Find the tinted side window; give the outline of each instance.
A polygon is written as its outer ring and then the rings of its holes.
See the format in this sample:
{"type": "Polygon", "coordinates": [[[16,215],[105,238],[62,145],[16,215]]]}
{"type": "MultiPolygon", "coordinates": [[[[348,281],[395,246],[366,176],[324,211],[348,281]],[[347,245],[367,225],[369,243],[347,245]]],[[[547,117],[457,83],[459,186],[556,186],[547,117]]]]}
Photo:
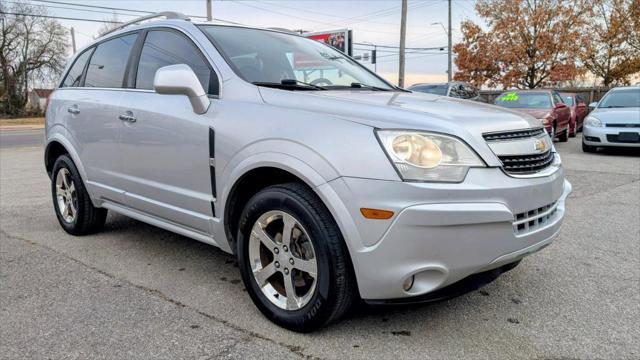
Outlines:
{"type": "Polygon", "coordinates": [[[92,48],[87,50],[77,57],[74,63],[67,74],[61,86],[62,87],[75,87],[79,86],[86,63],[94,49],[92,48]]]}
{"type": "Polygon", "coordinates": [[[99,44],[92,57],[88,68],[84,86],[89,87],[116,88],[121,88],[130,52],[137,37],[137,34],[130,34],[107,41],[103,43],[99,44]]]}
{"type": "Polygon", "coordinates": [[[153,81],[157,70],[162,67],[177,64],[186,64],[193,70],[205,90],[210,94],[217,94],[217,82],[216,77],[201,53],[189,39],[184,36],[172,31],[158,30],[148,32],[141,53],[136,79],[135,87],[139,89],[153,89],[153,81]]]}
{"type": "Polygon", "coordinates": [[[554,100],[554,104],[564,103],[561,96],[556,92],[553,92],[552,95],[554,100]]]}

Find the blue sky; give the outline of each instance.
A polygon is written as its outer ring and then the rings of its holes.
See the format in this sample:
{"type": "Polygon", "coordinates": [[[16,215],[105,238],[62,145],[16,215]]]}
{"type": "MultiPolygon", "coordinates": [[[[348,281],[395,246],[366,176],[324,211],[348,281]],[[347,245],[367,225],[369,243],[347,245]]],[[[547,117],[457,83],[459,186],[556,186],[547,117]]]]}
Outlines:
{"type": "MultiPolygon", "coordinates": [[[[315,31],[344,28],[352,28],[355,42],[368,42],[386,45],[399,45],[400,0],[213,0],[213,17],[253,26],[268,27],[277,27],[315,31]]],[[[431,25],[435,22],[442,22],[446,27],[447,17],[447,2],[443,0],[409,0],[407,31],[407,47],[432,47],[447,46],[447,37],[441,25],[431,25]]],[[[163,11],[172,10],[194,15],[206,16],[206,0],[196,0],[164,1],[158,0],[57,0],[63,2],[151,11],[163,11]]],[[[421,82],[446,81],[446,50],[440,54],[431,55],[417,54],[407,54],[406,85],[421,82]]],[[[452,5],[453,13],[453,37],[454,45],[460,38],[460,22],[467,18],[479,23],[474,10],[474,0],[454,0],[452,5]]],[[[103,13],[87,11],[71,10],[71,6],[59,4],[33,2],[31,3],[48,6],[50,14],[58,16],[98,19],[108,19],[112,17],[108,10],[103,13]]],[[[79,48],[89,43],[100,27],[99,23],[65,20],[58,20],[66,27],[74,27],[76,31],[76,40],[79,48]]],[[[397,54],[379,52],[378,73],[391,81],[396,82],[398,65],[397,54]]],[[[120,21],[133,19],[135,16],[116,15],[120,21]]],[[[353,51],[357,55],[362,51],[353,51]]],[[[368,65],[372,70],[374,65],[368,65]]]]}

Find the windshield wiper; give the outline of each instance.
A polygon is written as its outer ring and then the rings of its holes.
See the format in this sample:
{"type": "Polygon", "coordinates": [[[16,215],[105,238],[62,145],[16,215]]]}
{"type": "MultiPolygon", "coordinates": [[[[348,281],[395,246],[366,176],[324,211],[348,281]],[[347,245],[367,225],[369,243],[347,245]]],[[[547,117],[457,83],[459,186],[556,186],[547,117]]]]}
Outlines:
{"type": "Polygon", "coordinates": [[[295,79],[284,79],[279,82],[281,83],[273,82],[252,82],[252,84],[259,86],[290,89],[315,90],[328,90],[321,86],[303,82],[295,79]]]}
{"type": "Polygon", "coordinates": [[[363,84],[358,82],[352,82],[350,86],[352,88],[364,88],[373,90],[378,91],[392,91],[389,89],[387,89],[370,85],[363,84]]]}

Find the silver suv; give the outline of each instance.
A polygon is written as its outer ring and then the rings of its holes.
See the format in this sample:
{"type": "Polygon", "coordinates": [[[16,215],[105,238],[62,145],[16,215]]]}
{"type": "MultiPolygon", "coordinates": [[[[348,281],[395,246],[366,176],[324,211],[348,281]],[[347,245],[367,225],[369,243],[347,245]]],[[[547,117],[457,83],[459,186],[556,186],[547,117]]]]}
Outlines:
{"type": "Polygon", "coordinates": [[[47,108],[45,166],[51,178],[53,203],[60,224],[69,234],[82,235],[100,230],[110,210],[215,246],[236,256],[246,289],[259,310],[274,323],[298,331],[312,331],[342,316],[359,298],[370,303],[400,303],[435,300],[473,289],[515,266],[522,258],[547,246],[559,232],[571,186],[565,179],[558,154],[538,120],[490,105],[404,90],[393,86],[352,59],[324,44],[282,31],[193,23],[178,13],[162,13],[168,19],[128,25],[106,35],[74,56],[47,108]]]}

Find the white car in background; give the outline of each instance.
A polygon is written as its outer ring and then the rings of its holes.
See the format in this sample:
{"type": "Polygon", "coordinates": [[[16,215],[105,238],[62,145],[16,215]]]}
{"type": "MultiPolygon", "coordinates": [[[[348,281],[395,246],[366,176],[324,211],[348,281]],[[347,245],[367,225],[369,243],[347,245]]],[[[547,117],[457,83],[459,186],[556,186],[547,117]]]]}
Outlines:
{"type": "Polygon", "coordinates": [[[632,87],[621,87],[612,89],[604,96],[600,102],[589,104],[594,110],[589,114],[584,123],[582,148],[584,152],[595,152],[598,147],[640,147],[640,86],[634,86],[632,87]]]}

